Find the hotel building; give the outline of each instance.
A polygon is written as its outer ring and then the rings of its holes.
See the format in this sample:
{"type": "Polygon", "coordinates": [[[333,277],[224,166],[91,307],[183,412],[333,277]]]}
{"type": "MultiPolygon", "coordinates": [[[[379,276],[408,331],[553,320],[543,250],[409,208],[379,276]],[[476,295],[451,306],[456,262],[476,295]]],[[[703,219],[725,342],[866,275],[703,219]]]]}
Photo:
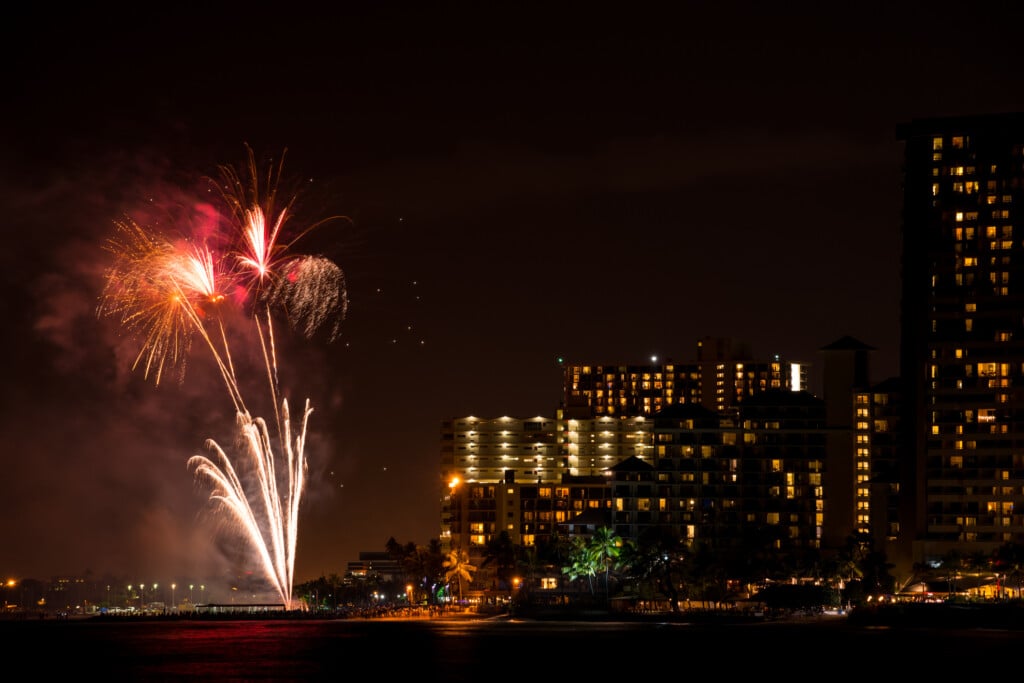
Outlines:
{"type": "Polygon", "coordinates": [[[954,550],[962,554],[989,553],[1004,543],[1024,541],[1024,114],[992,115],[914,120],[897,128],[905,149],[902,228],[902,292],[900,374],[904,383],[909,444],[901,496],[913,502],[904,519],[917,562],[935,561],[954,550]]]}
{"type": "MultiPolygon", "coordinates": [[[[729,341],[708,339],[698,341],[698,362],[686,364],[658,363],[647,365],[565,365],[563,406],[552,416],[483,418],[472,416],[443,421],[441,432],[441,546],[480,548],[505,531],[516,545],[541,544],[557,533],[584,532],[594,524],[580,525],[573,520],[587,519],[612,524],[629,538],[646,524],[672,524],[685,539],[708,541],[727,517],[771,522],[776,514],[812,546],[820,544],[822,509],[820,477],[824,455],[824,411],[811,430],[819,442],[801,469],[812,468],[813,475],[790,476],[791,483],[767,485],[767,478],[778,479],[786,469],[784,454],[762,455],[784,441],[787,454],[796,455],[797,432],[809,426],[805,421],[795,428],[790,418],[780,420],[779,415],[791,410],[776,399],[775,417],[754,416],[757,395],[809,397],[804,390],[808,366],[775,358],[765,362],[753,362],[743,348],[729,341]],[[658,483],[658,493],[625,484],[622,464],[627,461],[650,469],[658,483]],[[759,472],[756,484],[751,462],[740,465],[737,447],[758,460],[758,467],[771,460],[775,469],[759,472]],[[678,409],[703,411],[701,426],[669,419],[678,409]],[[762,505],[765,498],[790,495],[785,516],[762,505]],[[804,495],[813,492],[809,509],[793,512],[792,494],[804,495]],[[748,468],[744,491],[738,491],[741,467],[748,468]],[[714,522],[709,522],[709,509],[722,507],[714,522]],[[742,401],[747,401],[745,424],[740,424],[742,401]],[[705,496],[694,496],[693,486],[704,487],[705,496]],[[694,438],[703,441],[695,452],[694,438]],[[700,471],[713,466],[715,474],[700,471]]],[[[738,530],[734,523],[722,539],[738,530]]]]}

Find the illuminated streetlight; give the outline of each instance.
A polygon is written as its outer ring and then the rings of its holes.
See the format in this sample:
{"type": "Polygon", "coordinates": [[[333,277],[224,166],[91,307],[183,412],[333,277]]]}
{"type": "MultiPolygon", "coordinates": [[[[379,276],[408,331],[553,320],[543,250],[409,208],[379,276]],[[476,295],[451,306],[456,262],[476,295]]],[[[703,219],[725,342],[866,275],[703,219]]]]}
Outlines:
{"type": "MultiPolygon", "coordinates": [[[[14,578],[10,578],[3,582],[4,588],[12,591],[18,585],[16,580],[14,578]]],[[[12,603],[7,596],[9,594],[6,590],[3,605],[4,609],[5,608],[14,603],[12,603]]],[[[12,595],[14,593],[9,593],[12,595]]],[[[19,599],[19,604],[21,602],[19,599]]]]}
{"type": "Polygon", "coordinates": [[[172,583],[171,585],[172,593],[172,609],[173,611],[176,607],[176,583],[172,583]]]}

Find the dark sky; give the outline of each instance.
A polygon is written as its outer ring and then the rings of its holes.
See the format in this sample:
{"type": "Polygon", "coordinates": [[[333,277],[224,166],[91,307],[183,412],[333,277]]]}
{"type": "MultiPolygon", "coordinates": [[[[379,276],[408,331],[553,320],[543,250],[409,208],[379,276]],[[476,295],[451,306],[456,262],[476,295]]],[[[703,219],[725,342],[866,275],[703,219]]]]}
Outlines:
{"type": "Polygon", "coordinates": [[[1023,10],[1018,3],[723,3],[621,6],[615,11],[500,8],[327,10],[301,6],[195,12],[24,9],[4,30],[2,187],[7,243],[3,253],[6,379],[3,390],[3,486],[0,490],[0,573],[23,578],[92,572],[164,581],[222,570],[222,549],[202,488],[185,465],[207,439],[230,440],[234,426],[228,397],[201,357],[191,361],[183,381],[155,385],[133,371],[123,332],[95,314],[114,220],[196,202],[201,177],[244,161],[246,143],[262,158],[285,158],[284,173],[305,180],[308,215],[348,215],[318,232],[317,242],[346,273],[350,306],[336,343],[287,344],[282,375],[295,400],[310,397],[309,478],[300,521],[296,579],[341,572],[363,550],[382,550],[389,537],[423,544],[438,534],[439,423],[450,416],[553,415],[561,387],[556,357],[595,363],[639,363],[653,354],[692,361],[699,337],[731,337],[750,343],[756,352],[819,364],[819,348],[848,333],[875,347],[873,380],[895,375],[898,343],[901,147],[894,129],[911,118],[1024,110],[1023,10]]]}

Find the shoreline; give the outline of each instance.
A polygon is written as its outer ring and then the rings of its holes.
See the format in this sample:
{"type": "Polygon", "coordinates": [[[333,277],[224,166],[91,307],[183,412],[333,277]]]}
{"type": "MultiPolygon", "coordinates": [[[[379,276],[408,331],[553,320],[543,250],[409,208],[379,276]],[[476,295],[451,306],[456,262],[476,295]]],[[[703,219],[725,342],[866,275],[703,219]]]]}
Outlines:
{"type": "Polygon", "coordinates": [[[56,624],[213,623],[246,621],[255,622],[351,622],[355,623],[396,622],[428,623],[501,621],[543,623],[571,622],[580,623],[667,624],[694,626],[717,626],[771,624],[843,624],[856,628],[900,628],[1024,630],[1024,606],[1019,603],[890,603],[856,608],[849,611],[796,611],[780,613],[753,613],[728,610],[691,610],[674,613],[648,613],[614,612],[591,609],[517,609],[510,612],[493,613],[469,611],[457,611],[428,614],[386,614],[362,615],[317,614],[295,611],[263,612],[259,613],[235,612],[144,615],[75,615],[58,617],[51,615],[5,615],[0,618],[0,625],[56,624]]]}

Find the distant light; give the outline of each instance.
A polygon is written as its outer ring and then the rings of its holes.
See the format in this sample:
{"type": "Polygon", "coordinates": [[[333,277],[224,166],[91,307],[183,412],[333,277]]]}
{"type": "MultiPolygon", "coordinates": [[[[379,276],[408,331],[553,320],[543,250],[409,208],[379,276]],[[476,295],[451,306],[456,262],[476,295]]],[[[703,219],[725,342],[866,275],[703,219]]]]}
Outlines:
{"type": "Polygon", "coordinates": [[[659,358],[655,355],[652,355],[650,359],[652,363],[657,363],[658,359],[659,358]]]}
{"type": "Polygon", "coordinates": [[[802,391],[803,387],[801,383],[801,365],[798,363],[792,363],[790,367],[792,391],[797,392],[802,391]]]}

